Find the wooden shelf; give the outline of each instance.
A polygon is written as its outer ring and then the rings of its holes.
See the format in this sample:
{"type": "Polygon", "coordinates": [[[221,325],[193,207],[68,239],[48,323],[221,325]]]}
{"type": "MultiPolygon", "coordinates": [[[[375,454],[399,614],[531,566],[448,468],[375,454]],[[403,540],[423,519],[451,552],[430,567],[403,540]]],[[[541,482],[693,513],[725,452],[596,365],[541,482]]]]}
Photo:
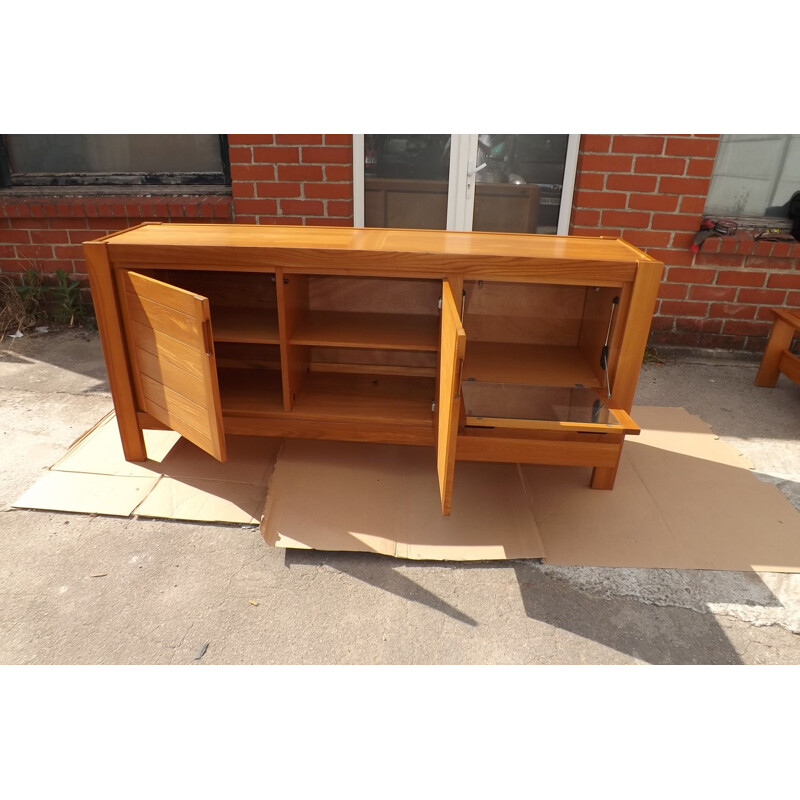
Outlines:
{"type": "Polygon", "coordinates": [[[438,317],[426,315],[323,311],[308,311],[298,324],[290,340],[292,344],[322,346],[408,350],[436,352],[438,348],[438,317]]]}
{"type": "Polygon", "coordinates": [[[464,380],[473,379],[477,381],[567,387],[601,387],[601,382],[579,348],[574,346],[536,345],[515,343],[468,341],[464,366],[462,375],[464,380]]]}
{"type": "Polygon", "coordinates": [[[279,339],[277,313],[275,309],[232,308],[232,307],[213,307],[211,315],[213,332],[215,341],[227,342],[279,344],[279,339]]]}
{"type": "Polygon", "coordinates": [[[435,394],[435,379],[420,377],[331,373],[309,373],[306,378],[303,388],[297,397],[291,416],[305,419],[334,420],[353,422],[378,422],[398,425],[433,426],[434,414],[431,405],[435,394]]]}
{"type": "Polygon", "coordinates": [[[435,391],[435,379],[389,375],[371,375],[331,373],[312,373],[307,375],[303,389],[297,397],[292,411],[286,412],[283,407],[280,371],[274,370],[220,368],[218,372],[223,414],[234,416],[277,417],[296,420],[361,422],[433,427],[433,412],[431,406],[435,391]]]}

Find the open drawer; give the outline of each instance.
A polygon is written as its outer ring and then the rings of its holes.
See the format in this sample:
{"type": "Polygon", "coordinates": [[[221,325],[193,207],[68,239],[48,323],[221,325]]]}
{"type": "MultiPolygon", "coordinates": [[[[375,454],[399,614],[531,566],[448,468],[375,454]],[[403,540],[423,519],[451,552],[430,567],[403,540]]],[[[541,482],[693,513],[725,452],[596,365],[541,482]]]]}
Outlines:
{"type": "Polygon", "coordinates": [[[465,414],[465,424],[469,427],[570,431],[576,432],[638,434],[641,430],[623,409],[609,408],[600,390],[592,388],[581,388],[464,380],[461,385],[465,414]]]}

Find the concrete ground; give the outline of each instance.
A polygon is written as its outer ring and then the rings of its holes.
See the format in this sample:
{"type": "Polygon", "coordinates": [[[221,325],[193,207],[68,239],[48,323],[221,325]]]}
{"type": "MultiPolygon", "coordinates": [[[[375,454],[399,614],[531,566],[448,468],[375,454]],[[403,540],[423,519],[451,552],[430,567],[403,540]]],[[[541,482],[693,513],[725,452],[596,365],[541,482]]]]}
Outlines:
{"type": "MultiPolygon", "coordinates": [[[[800,664],[800,575],[553,567],[530,561],[470,564],[404,562],[381,556],[270,549],[254,527],[180,523],[19,510],[8,508],[73,441],[112,407],[97,333],[69,330],[0,342],[0,664],[800,664]]],[[[782,377],[774,390],[753,387],[757,362],[694,357],[645,363],[637,399],[640,405],[682,406],[701,417],[752,461],[759,478],[776,484],[800,510],[800,388],[782,377]]]]}

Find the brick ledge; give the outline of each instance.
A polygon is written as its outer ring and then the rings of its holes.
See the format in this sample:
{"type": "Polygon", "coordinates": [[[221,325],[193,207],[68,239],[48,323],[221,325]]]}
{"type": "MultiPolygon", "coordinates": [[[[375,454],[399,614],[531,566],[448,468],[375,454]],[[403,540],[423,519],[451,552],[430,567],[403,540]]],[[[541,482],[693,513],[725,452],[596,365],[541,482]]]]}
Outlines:
{"type": "Polygon", "coordinates": [[[160,219],[191,218],[232,219],[232,198],[230,194],[148,194],[85,195],[81,196],[53,194],[46,196],[20,196],[16,194],[0,194],[0,217],[12,219],[79,218],[160,219]]]}
{"type": "Polygon", "coordinates": [[[700,253],[705,255],[712,254],[755,256],[778,258],[800,258],[800,244],[797,240],[776,242],[772,241],[756,240],[755,235],[749,231],[741,230],[731,236],[712,236],[705,240],[701,246],[700,253]]]}

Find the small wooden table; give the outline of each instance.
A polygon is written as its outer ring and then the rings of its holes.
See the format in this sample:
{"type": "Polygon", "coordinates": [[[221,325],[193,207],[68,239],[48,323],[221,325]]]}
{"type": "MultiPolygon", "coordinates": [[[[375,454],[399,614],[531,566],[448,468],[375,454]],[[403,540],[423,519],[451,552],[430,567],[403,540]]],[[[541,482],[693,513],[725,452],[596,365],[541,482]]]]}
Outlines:
{"type": "Polygon", "coordinates": [[[793,338],[800,330],[800,311],[795,311],[783,308],[773,308],[772,312],[775,317],[758,373],[754,384],[763,387],[774,387],[781,372],[800,386],[800,358],[791,353],[789,349],[793,338]]]}

